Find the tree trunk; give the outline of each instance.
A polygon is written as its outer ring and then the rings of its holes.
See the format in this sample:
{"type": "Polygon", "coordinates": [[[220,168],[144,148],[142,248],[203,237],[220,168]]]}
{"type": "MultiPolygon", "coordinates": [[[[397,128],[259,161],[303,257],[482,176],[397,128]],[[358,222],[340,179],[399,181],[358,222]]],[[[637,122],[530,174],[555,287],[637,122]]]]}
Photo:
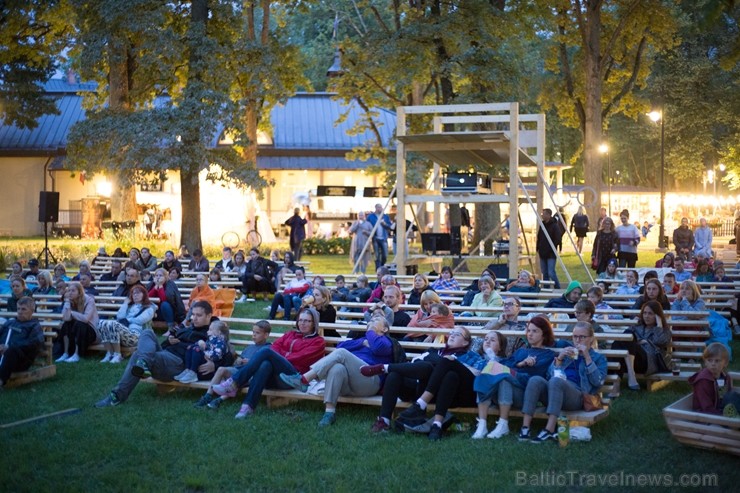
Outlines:
{"type": "MultiPolygon", "coordinates": [[[[501,220],[500,204],[496,203],[477,203],[475,206],[475,220],[473,232],[473,242],[471,246],[471,250],[477,247],[482,239],[488,236],[490,232],[499,227],[501,220]]],[[[492,252],[492,244],[501,237],[500,231],[492,236],[485,242],[485,252],[492,252]]]]}
{"type": "MultiPolygon", "coordinates": [[[[109,105],[112,110],[123,112],[130,112],[130,83],[133,75],[129,73],[128,52],[127,43],[119,37],[112,37],[108,47],[109,71],[109,105]]],[[[111,202],[111,219],[118,222],[131,221],[136,221],[138,216],[136,206],[136,192],[135,185],[131,183],[123,172],[111,173],[110,179],[112,187],[111,202]]]]}
{"type": "Polygon", "coordinates": [[[595,192],[595,197],[590,193],[586,193],[582,199],[586,206],[588,214],[594,224],[601,206],[601,190],[603,186],[602,175],[602,158],[598,151],[598,147],[602,139],[602,80],[600,74],[601,55],[600,51],[601,17],[601,2],[586,2],[585,41],[584,51],[585,55],[585,120],[582,125],[584,148],[584,184],[595,192]]]}
{"type": "Polygon", "coordinates": [[[202,248],[201,233],[200,183],[199,182],[199,173],[196,171],[187,171],[184,169],[180,172],[182,217],[181,222],[181,244],[187,245],[191,252],[197,248],[202,248]]]}

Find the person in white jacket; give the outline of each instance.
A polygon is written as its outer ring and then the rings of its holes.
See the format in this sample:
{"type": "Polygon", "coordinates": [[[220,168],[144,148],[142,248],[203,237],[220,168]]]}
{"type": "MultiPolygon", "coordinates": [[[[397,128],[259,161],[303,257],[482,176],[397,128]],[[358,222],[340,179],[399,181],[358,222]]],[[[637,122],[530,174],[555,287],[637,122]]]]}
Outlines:
{"type": "Polygon", "coordinates": [[[117,364],[122,362],[121,345],[129,347],[137,347],[139,336],[144,329],[151,329],[157,306],[149,298],[146,288],[139,284],[132,287],[127,298],[119,309],[115,320],[104,320],[99,323],[100,338],[107,352],[101,362],[117,364]]]}

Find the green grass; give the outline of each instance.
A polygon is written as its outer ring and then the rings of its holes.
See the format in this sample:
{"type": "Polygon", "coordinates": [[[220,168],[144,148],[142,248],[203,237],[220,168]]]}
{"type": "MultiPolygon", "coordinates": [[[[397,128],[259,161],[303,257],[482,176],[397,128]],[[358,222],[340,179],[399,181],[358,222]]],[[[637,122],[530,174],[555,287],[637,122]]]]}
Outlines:
{"type": "MultiPolygon", "coordinates": [[[[543,445],[519,444],[514,437],[521,424],[516,418],[511,423],[512,434],[500,440],[471,441],[468,432],[451,432],[439,443],[430,443],[424,436],[388,434],[375,437],[368,431],[377,414],[377,408],[340,405],[337,424],[325,430],[316,428],[324,407],[316,402],[302,402],[271,410],[261,405],[254,416],[242,422],[232,419],[239,405],[233,401],[217,412],[196,410],[191,407],[200,392],[187,390],[158,395],[155,386],[140,385],[125,404],[114,408],[96,409],[91,405],[106,394],[119,378],[124,367],[98,364],[97,355],[75,365],[59,364],[57,378],[0,392],[0,425],[69,408],[81,408],[79,413],[0,430],[0,480],[3,491],[320,491],[509,491],[522,488],[517,483],[517,471],[532,475],[571,471],[596,474],[669,474],[712,473],[718,475],[719,487],[693,488],[697,491],[732,491],[740,481],[737,457],[681,446],[670,436],[660,410],[689,392],[688,384],[674,383],[655,393],[628,391],[613,403],[609,418],[593,426],[591,443],[573,443],[563,450],[551,443],[543,445]]],[[[308,257],[313,272],[337,272],[349,270],[345,257],[308,257]]],[[[265,318],[265,301],[237,305],[234,316],[265,318]]],[[[604,491],[604,487],[559,487],[563,491],[604,491]]],[[[613,491],[649,491],[656,487],[615,487],[613,491]]],[[[554,487],[536,488],[530,482],[528,490],[551,491],[554,487]]],[[[460,415],[461,419],[473,425],[474,416],[460,415]]],[[[740,343],[734,342],[735,355],[740,354],[740,343]]],[[[737,359],[731,368],[740,369],[737,359]]],[[[566,263],[576,260],[566,255],[566,263]]],[[[674,487],[659,491],[679,491],[674,487]]],[[[535,422],[535,431],[543,424],[535,422]]]]}

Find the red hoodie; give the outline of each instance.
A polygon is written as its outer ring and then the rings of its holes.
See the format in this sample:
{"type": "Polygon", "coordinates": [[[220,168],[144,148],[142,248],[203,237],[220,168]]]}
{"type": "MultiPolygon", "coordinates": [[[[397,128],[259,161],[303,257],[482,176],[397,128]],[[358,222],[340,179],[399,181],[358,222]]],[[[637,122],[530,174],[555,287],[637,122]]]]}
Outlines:
{"type": "MultiPolygon", "coordinates": [[[[694,411],[713,414],[722,414],[722,410],[718,384],[714,376],[709,370],[705,368],[690,377],[688,381],[693,387],[693,402],[692,407],[694,411]]],[[[732,390],[732,380],[727,374],[723,372],[720,377],[725,379],[725,392],[728,393],[732,390]]]]}
{"type": "Polygon", "coordinates": [[[291,330],[272,343],[271,349],[286,358],[295,368],[298,372],[302,374],[308,371],[311,365],[323,357],[325,353],[325,340],[317,334],[313,334],[305,336],[299,330],[291,330]]]}

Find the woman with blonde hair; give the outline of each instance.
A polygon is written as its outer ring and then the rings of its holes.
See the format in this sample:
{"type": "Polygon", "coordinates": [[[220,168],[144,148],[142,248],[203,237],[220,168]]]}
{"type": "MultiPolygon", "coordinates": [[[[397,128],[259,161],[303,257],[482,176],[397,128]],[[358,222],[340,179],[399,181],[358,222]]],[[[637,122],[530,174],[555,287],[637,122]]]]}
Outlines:
{"type": "Polygon", "coordinates": [[[53,295],[57,293],[52,283],[52,279],[51,275],[48,271],[44,270],[39,272],[37,276],[37,282],[38,286],[31,291],[35,295],[53,295]]]}
{"type": "MultiPolygon", "coordinates": [[[[336,309],[331,303],[332,299],[330,290],[325,285],[314,285],[312,294],[306,295],[303,299],[303,306],[312,306],[319,314],[321,324],[332,323],[336,323],[336,309]]],[[[340,337],[339,333],[333,329],[324,329],[323,335],[327,337],[340,337]]]]}
{"type": "Polygon", "coordinates": [[[93,297],[84,293],[82,285],[78,282],[70,282],[65,293],[62,314],[63,323],[57,335],[63,346],[63,354],[55,361],[73,363],[80,361],[80,354],[84,354],[88,346],[96,342],[99,337],[98,330],[99,318],[93,297]]]}
{"type": "Polygon", "coordinates": [[[433,288],[431,287],[427,277],[423,273],[418,273],[414,275],[413,286],[409,294],[408,299],[408,304],[413,305],[421,305],[421,295],[429,291],[434,292],[433,288]]]}

